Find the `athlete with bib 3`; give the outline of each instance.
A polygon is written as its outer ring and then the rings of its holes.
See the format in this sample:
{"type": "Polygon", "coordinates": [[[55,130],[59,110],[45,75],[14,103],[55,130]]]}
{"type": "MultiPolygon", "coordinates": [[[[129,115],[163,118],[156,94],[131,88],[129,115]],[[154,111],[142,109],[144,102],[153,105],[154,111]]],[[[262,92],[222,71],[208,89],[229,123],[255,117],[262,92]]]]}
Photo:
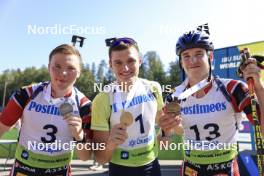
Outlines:
{"type": "Polygon", "coordinates": [[[71,176],[71,171],[70,162],[72,158],[74,145],[76,142],[86,142],[86,137],[91,139],[91,133],[89,128],[90,118],[90,108],[91,102],[79,91],[74,86],[75,81],[80,75],[82,62],[80,53],[76,48],[70,45],[64,44],[57,47],[50,53],[48,69],[51,80],[47,82],[38,83],[23,87],[15,92],[0,116],[0,136],[7,131],[20,119],[22,124],[19,135],[15,156],[15,162],[9,176],[71,176]]]}
{"type": "Polygon", "coordinates": [[[156,82],[138,78],[140,64],[142,63],[137,43],[132,38],[112,38],[105,41],[109,47],[109,63],[112,70],[116,77],[116,81],[106,87],[104,91],[98,94],[93,101],[92,112],[92,123],[91,127],[94,131],[94,141],[100,143],[106,143],[106,149],[102,151],[95,151],[96,159],[101,163],[105,163],[110,161],[109,166],[109,176],[160,176],[160,167],[157,158],[158,147],[156,138],[155,125],[156,119],[162,111],[163,103],[161,92],[161,86],[156,82]]]}
{"type": "MultiPolygon", "coordinates": [[[[183,135],[185,143],[185,157],[182,169],[182,175],[187,176],[240,176],[236,157],[237,153],[237,145],[236,137],[241,116],[242,111],[246,114],[248,119],[253,123],[252,116],[252,111],[250,101],[250,97],[247,85],[243,82],[237,80],[217,78],[211,74],[211,62],[213,58],[213,44],[210,40],[209,33],[204,30],[196,30],[183,34],[178,40],[176,46],[176,53],[180,59],[180,65],[187,77],[180,86],[176,87],[176,91],[168,97],[167,101],[171,101],[174,97],[178,98],[181,108],[180,116],[182,120],[182,124],[184,131],[183,135]]],[[[261,81],[259,68],[251,61],[243,70],[244,78],[253,77],[255,85],[255,94],[258,100],[257,109],[261,122],[264,122],[264,86],[261,81]]],[[[175,126],[170,125],[173,120],[166,115],[161,118],[162,126],[166,126],[165,131],[171,128],[175,128],[175,126]]],[[[264,123],[261,123],[262,136],[264,131],[264,123]]]]}

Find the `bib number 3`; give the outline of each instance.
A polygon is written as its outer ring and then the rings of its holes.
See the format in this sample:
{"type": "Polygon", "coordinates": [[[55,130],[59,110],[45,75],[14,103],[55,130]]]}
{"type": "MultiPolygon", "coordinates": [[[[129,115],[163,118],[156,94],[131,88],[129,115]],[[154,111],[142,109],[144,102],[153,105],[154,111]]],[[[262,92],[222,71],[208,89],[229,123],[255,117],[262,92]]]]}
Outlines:
{"type": "Polygon", "coordinates": [[[56,134],[58,130],[57,127],[51,124],[48,124],[43,127],[43,128],[46,132],[47,130],[46,135],[48,136],[44,137],[41,137],[41,141],[44,143],[52,143],[56,141],[56,137],[55,134],[56,134]]]}

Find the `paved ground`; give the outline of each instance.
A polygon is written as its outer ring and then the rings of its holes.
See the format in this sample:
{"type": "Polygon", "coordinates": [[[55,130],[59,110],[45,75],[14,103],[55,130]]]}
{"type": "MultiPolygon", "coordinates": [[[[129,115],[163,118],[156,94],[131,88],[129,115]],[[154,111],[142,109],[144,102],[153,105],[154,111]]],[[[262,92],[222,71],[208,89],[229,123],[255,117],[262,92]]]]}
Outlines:
{"type": "MultiPolygon", "coordinates": [[[[79,160],[73,160],[72,163],[72,171],[74,176],[106,176],[108,175],[107,170],[108,172],[107,165],[104,166],[103,170],[97,171],[93,171],[88,168],[93,165],[91,160],[89,161],[84,162],[79,160]]],[[[160,163],[161,164],[162,176],[175,176],[179,175],[180,166],[181,162],[180,161],[172,160],[161,160],[160,163]]],[[[11,167],[13,162],[13,160],[8,160],[6,163],[6,159],[0,159],[0,176],[7,176],[11,167]]]]}

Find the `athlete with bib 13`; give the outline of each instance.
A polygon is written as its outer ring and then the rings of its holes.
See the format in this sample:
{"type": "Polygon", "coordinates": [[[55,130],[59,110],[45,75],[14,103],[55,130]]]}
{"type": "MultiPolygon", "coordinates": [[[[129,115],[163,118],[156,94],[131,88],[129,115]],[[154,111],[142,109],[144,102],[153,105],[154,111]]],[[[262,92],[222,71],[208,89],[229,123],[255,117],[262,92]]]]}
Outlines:
{"type": "Polygon", "coordinates": [[[49,56],[49,62],[48,69],[51,80],[47,82],[36,83],[22,88],[16,91],[8,103],[0,117],[0,136],[14,125],[21,118],[22,124],[19,135],[15,156],[15,162],[11,171],[10,176],[71,176],[71,171],[70,162],[72,158],[74,143],[79,142],[86,142],[85,134],[87,134],[87,138],[91,137],[91,133],[88,127],[90,122],[90,108],[91,102],[79,91],[74,86],[75,81],[80,75],[82,62],[80,52],[74,47],[68,44],[64,44],[53,49],[49,56]]]}
{"type": "MultiPolygon", "coordinates": [[[[187,147],[185,150],[185,158],[182,169],[182,175],[187,176],[240,176],[236,157],[237,153],[236,139],[237,131],[237,127],[241,118],[241,111],[245,112],[249,120],[253,123],[252,116],[252,111],[249,92],[247,85],[243,82],[237,80],[217,78],[211,74],[211,63],[213,55],[213,44],[210,40],[209,35],[205,30],[195,30],[184,34],[178,39],[176,46],[176,53],[180,59],[180,65],[187,77],[180,86],[176,87],[176,91],[167,98],[169,102],[174,95],[177,97],[178,92],[184,92],[191,88],[198,87],[197,91],[192,92],[187,96],[179,101],[181,108],[180,118],[182,119],[182,125],[184,129],[184,140],[187,147]]],[[[260,68],[253,64],[254,58],[251,57],[246,67],[242,70],[245,79],[252,77],[255,84],[255,95],[258,100],[257,109],[259,120],[262,122],[264,121],[264,86],[260,78],[260,68]]],[[[165,131],[173,127],[171,124],[174,119],[166,115],[161,118],[162,126],[166,126],[165,131]]],[[[264,131],[264,123],[261,122],[262,136],[264,131]]]]}

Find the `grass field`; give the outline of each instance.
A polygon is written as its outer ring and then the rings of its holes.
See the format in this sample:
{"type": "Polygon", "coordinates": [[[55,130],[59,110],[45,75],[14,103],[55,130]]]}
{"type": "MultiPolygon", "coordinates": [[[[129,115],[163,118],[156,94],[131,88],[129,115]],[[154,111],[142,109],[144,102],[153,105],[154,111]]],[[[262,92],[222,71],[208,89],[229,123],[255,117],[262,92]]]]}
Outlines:
{"type": "MultiPolygon", "coordinates": [[[[13,158],[14,156],[16,145],[17,144],[12,144],[11,146],[8,144],[0,144],[0,158],[6,158],[8,155],[9,154],[11,155],[9,156],[13,158]],[[11,149],[10,154],[9,152],[10,148],[11,149]]],[[[18,131],[16,129],[12,129],[12,130],[4,134],[2,138],[0,139],[17,139],[18,135],[18,131]]]]}
{"type": "MultiPolygon", "coordinates": [[[[168,160],[182,159],[182,151],[180,150],[160,150],[159,153],[159,159],[168,160]]],[[[5,158],[7,157],[9,153],[8,153],[10,148],[8,147],[11,147],[10,156],[12,159],[14,156],[16,145],[17,144],[12,144],[12,146],[11,146],[4,144],[0,144],[0,158],[5,158]]],[[[18,135],[18,133],[16,129],[12,129],[12,130],[4,134],[4,136],[0,139],[17,139],[18,135]]],[[[173,143],[181,142],[181,138],[177,136],[176,135],[173,139],[173,143]]],[[[75,158],[76,158],[75,154],[74,157],[75,158]]]]}
{"type": "MultiPolygon", "coordinates": [[[[182,160],[183,158],[183,154],[182,150],[178,149],[173,149],[174,145],[172,145],[172,148],[173,150],[160,150],[159,153],[159,159],[164,160],[182,160]]],[[[171,143],[176,144],[180,143],[182,142],[182,138],[179,136],[174,136],[171,143]]]]}

